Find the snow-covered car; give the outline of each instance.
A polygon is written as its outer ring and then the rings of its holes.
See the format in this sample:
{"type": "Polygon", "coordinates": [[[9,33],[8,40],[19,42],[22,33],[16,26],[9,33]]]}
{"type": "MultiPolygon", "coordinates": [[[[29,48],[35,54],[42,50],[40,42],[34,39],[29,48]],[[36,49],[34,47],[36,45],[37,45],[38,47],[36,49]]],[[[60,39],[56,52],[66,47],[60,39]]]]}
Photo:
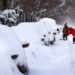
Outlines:
{"type": "Polygon", "coordinates": [[[0,25],[0,75],[27,75],[28,73],[28,68],[26,60],[25,52],[23,48],[22,49],[22,45],[20,41],[12,29],[6,26],[0,25]]]}
{"type": "Polygon", "coordinates": [[[19,16],[20,11],[16,9],[7,9],[3,11],[2,12],[0,15],[0,23],[4,25],[8,24],[6,25],[11,26],[13,23],[13,25],[16,24],[17,20],[19,16]],[[17,11],[19,12],[16,12],[17,11]]]}
{"type": "Polygon", "coordinates": [[[25,22],[21,23],[17,26],[11,28],[16,32],[16,33],[20,39],[22,43],[23,42],[29,42],[31,44],[42,44],[47,46],[52,45],[54,44],[57,31],[56,31],[58,27],[55,20],[50,18],[44,18],[39,21],[37,22],[25,22]],[[24,36],[25,35],[27,36],[24,36]]]}

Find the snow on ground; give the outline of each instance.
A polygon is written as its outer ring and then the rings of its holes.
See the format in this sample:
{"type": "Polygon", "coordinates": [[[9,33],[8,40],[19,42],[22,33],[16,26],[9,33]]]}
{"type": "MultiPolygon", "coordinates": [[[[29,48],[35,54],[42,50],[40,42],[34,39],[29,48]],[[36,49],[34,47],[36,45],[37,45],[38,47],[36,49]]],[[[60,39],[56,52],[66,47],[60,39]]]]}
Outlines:
{"type": "Polygon", "coordinates": [[[43,45],[40,40],[42,35],[47,33],[48,31],[47,27],[48,29],[48,27],[51,29],[51,32],[55,30],[56,27],[57,29],[57,25],[54,24],[56,24],[54,20],[53,22],[51,19],[51,23],[52,24],[50,27],[48,26],[46,25],[50,24],[50,21],[49,23],[50,19],[48,20],[48,19],[46,19],[44,20],[46,23],[42,22],[42,20],[39,22],[25,23],[25,22],[18,25],[18,26],[13,27],[11,28],[15,31],[22,43],[25,42],[29,42],[30,44],[31,45],[27,48],[25,48],[26,53],[27,61],[29,68],[29,75],[74,75],[75,70],[74,70],[75,68],[74,66],[75,62],[74,56],[75,57],[74,53],[74,49],[75,49],[73,44],[72,44],[70,40],[69,42],[70,38],[68,41],[59,40],[61,36],[59,36],[63,34],[61,33],[56,37],[58,37],[56,42],[55,45],[51,46],[48,47],[43,45]],[[54,28],[50,28],[53,27],[52,25],[55,25],[54,28]],[[49,21],[48,22],[47,24],[47,20],[49,21]]]}
{"type": "Polygon", "coordinates": [[[71,49],[72,49],[69,43],[64,41],[64,43],[63,41],[59,42],[57,42],[59,43],[55,45],[57,46],[49,47],[38,45],[39,46],[35,45],[31,45],[27,50],[26,48],[26,53],[28,64],[30,70],[30,74],[28,75],[73,75],[74,72],[73,71],[74,68],[72,68],[72,64],[71,49]]]}

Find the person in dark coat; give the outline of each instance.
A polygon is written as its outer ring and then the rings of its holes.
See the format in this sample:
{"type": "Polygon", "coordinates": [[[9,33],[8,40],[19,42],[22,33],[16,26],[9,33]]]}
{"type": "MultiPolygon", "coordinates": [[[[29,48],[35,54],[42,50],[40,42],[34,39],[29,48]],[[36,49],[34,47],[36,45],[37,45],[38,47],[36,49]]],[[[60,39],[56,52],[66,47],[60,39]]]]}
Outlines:
{"type": "Polygon", "coordinates": [[[63,31],[63,40],[67,40],[67,39],[68,33],[67,35],[68,31],[68,27],[66,22],[64,26],[62,33],[63,31]]]}

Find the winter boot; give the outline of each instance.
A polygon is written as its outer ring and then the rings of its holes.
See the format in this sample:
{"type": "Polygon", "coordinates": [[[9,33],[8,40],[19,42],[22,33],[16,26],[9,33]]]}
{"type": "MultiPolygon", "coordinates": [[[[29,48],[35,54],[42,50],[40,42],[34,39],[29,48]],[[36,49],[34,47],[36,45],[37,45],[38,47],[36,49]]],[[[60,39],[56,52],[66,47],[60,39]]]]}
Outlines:
{"type": "Polygon", "coordinates": [[[73,37],[73,44],[75,44],[75,37],[73,37]]]}

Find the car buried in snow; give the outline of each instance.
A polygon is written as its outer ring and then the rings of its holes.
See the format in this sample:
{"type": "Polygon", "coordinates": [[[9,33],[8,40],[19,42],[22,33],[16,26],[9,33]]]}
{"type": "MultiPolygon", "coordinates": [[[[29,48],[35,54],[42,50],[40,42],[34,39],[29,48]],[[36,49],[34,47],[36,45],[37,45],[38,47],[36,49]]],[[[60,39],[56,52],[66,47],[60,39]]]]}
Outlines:
{"type": "Polygon", "coordinates": [[[13,30],[10,28],[6,26],[0,25],[0,75],[28,75],[28,71],[29,72],[27,64],[25,55],[25,51],[24,51],[20,41],[13,30]]]}

